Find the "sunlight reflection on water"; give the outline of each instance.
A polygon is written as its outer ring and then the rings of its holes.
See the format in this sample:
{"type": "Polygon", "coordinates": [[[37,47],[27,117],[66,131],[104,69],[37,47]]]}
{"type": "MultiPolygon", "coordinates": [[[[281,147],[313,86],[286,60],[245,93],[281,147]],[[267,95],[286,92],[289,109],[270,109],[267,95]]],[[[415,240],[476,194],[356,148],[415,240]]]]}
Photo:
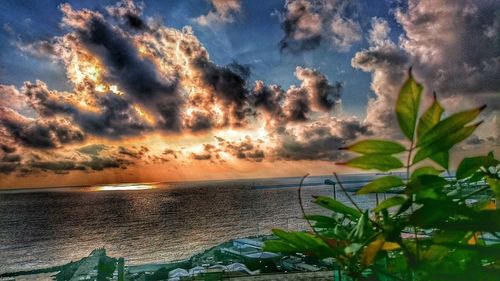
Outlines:
{"type": "Polygon", "coordinates": [[[143,183],[139,184],[136,183],[132,184],[121,184],[105,185],[95,186],[92,191],[128,191],[141,190],[154,189],[156,185],[152,184],[147,184],[143,183]]]}

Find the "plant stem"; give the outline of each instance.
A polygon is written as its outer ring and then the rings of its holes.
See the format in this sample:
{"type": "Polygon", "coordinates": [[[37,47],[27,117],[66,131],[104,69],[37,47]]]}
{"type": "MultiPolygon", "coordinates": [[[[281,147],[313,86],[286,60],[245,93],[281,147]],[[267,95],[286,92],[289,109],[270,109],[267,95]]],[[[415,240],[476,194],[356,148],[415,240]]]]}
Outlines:
{"type": "Polygon", "coordinates": [[[309,173],[307,173],[307,174],[303,176],[300,182],[298,191],[298,195],[299,203],[301,210],[303,216],[309,226],[316,236],[318,236],[324,242],[328,245],[328,240],[319,234],[313,226],[309,219],[308,219],[303,205],[302,196],[302,192],[303,182],[309,175],[309,173]]]}
{"type": "MultiPolygon", "coordinates": [[[[407,162],[406,169],[406,177],[407,183],[409,182],[410,178],[410,169],[411,163],[410,165],[412,153],[415,147],[414,146],[414,141],[413,137],[410,144],[410,148],[408,152],[407,162]]],[[[418,263],[419,257],[419,243],[418,239],[417,230],[415,226],[413,226],[413,230],[415,237],[414,237],[416,249],[416,260],[418,263]]],[[[413,212],[413,202],[412,204],[410,207],[412,212],[413,212]]],[[[413,194],[411,194],[412,200],[413,201],[413,194]]]]}
{"type": "Polygon", "coordinates": [[[356,209],[362,213],[363,213],[362,209],[358,206],[343,186],[341,182],[338,177],[337,173],[333,172],[335,173],[333,173],[340,187],[348,199],[356,208],[356,209]]]}

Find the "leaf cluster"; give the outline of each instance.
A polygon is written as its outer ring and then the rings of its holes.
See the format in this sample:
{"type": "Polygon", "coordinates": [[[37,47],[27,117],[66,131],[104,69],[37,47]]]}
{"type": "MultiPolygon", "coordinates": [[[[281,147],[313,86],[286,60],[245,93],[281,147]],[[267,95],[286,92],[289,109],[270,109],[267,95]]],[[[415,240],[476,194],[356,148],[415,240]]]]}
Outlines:
{"type": "Polygon", "coordinates": [[[300,252],[320,258],[333,257],[353,279],[367,278],[393,280],[496,280],[500,274],[500,212],[493,202],[500,200],[499,162],[491,152],[486,155],[463,159],[458,166],[455,177],[444,176],[446,170],[449,175],[450,150],[457,144],[470,136],[482,122],[476,120],[484,106],[443,117],[445,111],[434,93],[432,104],[420,114],[419,110],[423,88],[413,77],[410,70],[409,76],[402,87],[397,100],[395,112],[401,130],[406,139],[401,142],[377,139],[362,140],[341,149],[360,155],[340,164],[365,170],[392,171],[405,171],[405,176],[386,175],[375,179],[358,190],[356,194],[384,193],[390,191],[397,194],[389,197],[370,210],[361,210],[326,196],[315,197],[314,203],[330,211],[330,215],[310,215],[304,216],[312,225],[312,232],[288,232],[275,229],[274,234],[279,238],[265,242],[265,250],[290,254],[300,252]]]}

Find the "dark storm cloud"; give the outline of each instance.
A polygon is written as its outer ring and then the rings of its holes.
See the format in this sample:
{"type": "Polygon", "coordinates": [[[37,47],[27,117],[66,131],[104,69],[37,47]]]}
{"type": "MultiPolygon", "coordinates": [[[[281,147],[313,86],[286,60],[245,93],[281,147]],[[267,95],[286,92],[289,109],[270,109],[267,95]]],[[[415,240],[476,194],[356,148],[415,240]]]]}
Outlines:
{"type": "Polygon", "coordinates": [[[286,2],[285,7],[285,12],[282,16],[282,28],[285,34],[284,38],[280,42],[280,48],[282,51],[287,50],[294,52],[306,51],[315,49],[319,47],[323,41],[328,41],[336,51],[348,51],[353,44],[361,40],[361,28],[357,18],[357,14],[358,8],[357,1],[345,0],[291,0],[286,2]]]}
{"type": "Polygon", "coordinates": [[[84,131],[92,134],[109,138],[120,138],[124,136],[136,136],[153,129],[141,119],[128,101],[126,101],[123,97],[111,94],[108,94],[99,99],[99,103],[101,106],[101,112],[74,111],[73,116],[77,123],[81,126],[84,131]]]}
{"type": "Polygon", "coordinates": [[[142,146],[139,148],[134,147],[130,148],[125,148],[127,147],[120,146],[118,149],[118,153],[124,155],[128,156],[135,159],[140,159],[144,157],[149,150],[147,147],[143,146],[142,146]]]}
{"type": "Polygon", "coordinates": [[[300,86],[292,86],[286,92],[276,85],[266,85],[261,81],[257,81],[248,98],[254,108],[262,110],[270,115],[271,118],[281,123],[290,121],[295,122],[306,121],[310,119],[309,113],[313,112],[330,112],[340,103],[343,86],[341,82],[331,83],[325,75],[316,70],[298,66],[296,68],[295,75],[301,82],[300,86]]]}
{"type": "Polygon", "coordinates": [[[21,142],[24,146],[39,148],[54,148],[59,147],[64,144],[80,142],[84,140],[85,137],[82,131],[70,124],[67,120],[61,119],[35,120],[29,119],[19,114],[8,108],[0,107],[0,124],[8,134],[14,139],[21,142]]]}
{"type": "Polygon", "coordinates": [[[243,140],[239,141],[228,141],[220,137],[216,137],[219,147],[222,151],[226,152],[239,159],[257,162],[261,162],[265,158],[265,154],[263,149],[261,149],[261,145],[264,144],[262,140],[253,141],[248,135],[243,140]]]}
{"type": "Polygon", "coordinates": [[[185,121],[185,126],[190,130],[194,132],[207,131],[211,129],[213,125],[210,116],[202,112],[196,111],[195,111],[187,118],[185,118],[184,123],[185,121]]]}
{"type": "Polygon", "coordinates": [[[53,92],[49,90],[43,82],[38,81],[34,84],[27,82],[24,84],[23,91],[32,107],[41,117],[51,117],[63,115],[71,116],[76,122],[86,133],[111,138],[119,138],[125,136],[135,136],[151,129],[150,126],[143,121],[132,107],[130,102],[125,100],[122,96],[111,94],[103,95],[97,98],[97,102],[100,106],[100,112],[86,111],[81,109],[64,99],[64,95],[70,95],[53,92]]]}
{"type": "Polygon", "coordinates": [[[500,89],[500,2],[490,0],[482,1],[460,0],[451,2],[443,0],[429,1],[409,0],[407,9],[399,9],[396,14],[396,18],[404,30],[404,36],[401,41],[402,48],[408,52],[415,61],[415,68],[439,94],[452,96],[458,93],[471,96],[481,96],[482,100],[494,101],[500,89]],[[433,32],[428,31],[431,26],[433,32]],[[487,97],[484,93],[490,93],[487,97]]]}
{"type": "Polygon", "coordinates": [[[3,174],[9,174],[13,172],[18,168],[22,158],[20,154],[13,153],[18,149],[14,146],[12,146],[4,144],[0,144],[0,173],[3,174]]]}
{"type": "Polygon", "coordinates": [[[194,160],[209,160],[211,161],[220,160],[221,156],[220,158],[219,152],[221,151],[220,148],[216,147],[215,145],[209,144],[203,144],[203,151],[199,153],[191,153],[190,157],[194,160]]]}
{"type": "Polygon", "coordinates": [[[63,22],[75,30],[83,44],[106,65],[107,72],[106,79],[117,84],[122,89],[135,101],[158,114],[158,126],[162,129],[169,131],[179,131],[181,123],[179,114],[182,103],[182,99],[179,95],[176,77],[170,77],[168,81],[160,76],[154,64],[150,60],[141,58],[138,54],[137,50],[123,32],[109,24],[102,16],[93,13],[81,14],[72,10],[69,5],[62,5],[61,9],[65,15],[63,22]]]}
{"type": "Polygon", "coordinates": [[[51,117],[61,113],[71,114],[75,112],[76,108],[72,105],[64,101],[62,96],[53,92],[49,90],[46,84],[40,81],[36,81],[36,83],[24,82],[23,93],[27,98],[32,108],[36,110],[39,115],[43,117],[51,117]]]}
{"type": "Polygon", "coordinates": [[[309,119],[307,115],[311,110],[310,106],[310,102],[306,90],[302,88],[292,88],[287,91],[286,96],[285,102],[283,107],[283,111],[285,116],[288,121],[297,122],[306,121],[309,119]]]}
{"type": "Polygon", "coordinates": [[[124,20],[126,24],[135,29],[140,30],[146,29],[147,25],[141,17],[143,9],[143,4],[136,5],[133,0],[124,0],[119,2],[114,6],[107,7],[108,13],[116,18],[124,20]]]}
{"type": "Polygon", "coordinates": [[[340,159],[344,153],[338,149],[362,135],[370,134],[368,127],[355,118],[343,119],[332,118],[329,123],[320,122],[316,122],[304,127],[297,131],[287,130],[283,130],[277,133],[278,143],[270,152],[275,159],[282,160],[315,160],[332,161],[340,159]]]}
{"type": "Polygon", "coordinates": [[[6,144],[0,144],[0,149],[5,153],[12,153],[16,151],[16,147],[14,146],[10,146],[6,144]]]}
{"type": "Polygon", "coordinates": [[[179,157],[177,156],[180,152],[181,151],[177,151],[172,149],[165,149],[162,154],[168,156],[170,155],[171,156],[175,158],[176,159],[179,157]]]}
{"type": "Polygon", "coordinates": [[[245,107],[248,93],[246,86],[246,77],[241,75],[248,75],[248,69],[243,66],[234,63],[227,67],[221,67],[203,58],[198,58],[193,63],[193,67],[202,73],[202,78],[205,84],[214,92],[216,97],[221,100],[228,109],[232,117],[237,121],[243,121],[248,112],[245,107]]]}
{"type": "Polygon", "coordinates": [[[251,92],[250,99],[253,106],[257,109],[261,109],[268,113],[272,116],[279,117],[282,113],[281,104],[283,100],[285,92],[279,86],[275,85],[265,85],[263,81],[259,80],[255,82],[255,86],[251,92]]]}
{"type": "Polygon", "coordinates": [[[5,174],[7,175],[13,172],[17,169],[18,164],[16,163],[10,163],[0,162],[0,172],[1,174],[5,174]]]}
{"type": "Polygon", "coordinates": [[[307,91],[309,96],[311,100],[312,106],[318,111],[328,111],[332,109],[336,104],[340,103],[341,93],[343,88],[342,84],[338,82],[334,84],[330,84],[327,77],[323,74],[318,71],[307,68],[297,67],[295,74],[298,79],[302,81],[301,87],[307,91]]]}
{"type": "Polygon", "coordinates": [[[85,167],[76,164],[75,162],[71,161],[43,161],[39,162],[33,162],[29,164],[30,167],[34,169],[39,169],[43,171],[52,171],[61,173],[64,172],[66,173],[70,171],[77,170],[85,170],[85,167]]]}
{"type": "Polygon", "coordinates": [[[313,11],[312,4],[307,1],[291,1],[285,6],[287,10],[282,23],[282,28],[285,33],[285,37],[280,42],[280,49],[283,50],[288,49],[295,52],[305,50],[305,51],[314,49],[318,47],[322,40],[322,21],[321,16],[313,11]]]}

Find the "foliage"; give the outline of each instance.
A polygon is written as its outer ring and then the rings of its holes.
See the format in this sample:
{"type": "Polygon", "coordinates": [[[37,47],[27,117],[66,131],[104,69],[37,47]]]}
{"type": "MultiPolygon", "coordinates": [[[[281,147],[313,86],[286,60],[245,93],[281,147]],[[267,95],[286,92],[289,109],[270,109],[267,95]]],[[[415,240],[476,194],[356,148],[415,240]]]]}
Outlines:
{"type": "MultiPolygon", "coordinates": [[[[492,199],[500,200],[499,163],[493,154],[463,159],[456,170],[456,178],[443,176],[442,172],[449,169],[449,152],[451,148],[472,134],[481,122],[473,123],[485,106],[453,114],[443,119],[444,110],[434,94],[434,100],[429,108],[419,115],[420,102],[423,88],[412,76],[410,70],[409,77],[402,87],[396,103],[396,116],[405,139],[402,143],[385,140],[364,140],[341,149],[357,153],[362,155],[340,164],[367,170],[391,171],[402,168],[406,169],[406,178],[391,175],[378,178],[358,190],[357,194],[377,193],[390,191],[400,193],[383,201],[372,210],[361,210],[346,191],[345,195],[352,201],[350,206],[326,196],[315,197],[315,203],[330,211],[332,215],[309,215],[305,217],[312,227],[312,232],[287,232],[276,228],[273,232],[279,238],[265,242],[265,250],[290,254],[301,252],[321,258],[334,257],[350,277],[356,280],[366,278],[373,280],[496,280],[500,274],[500,227],[499,210],[492,204],[492,199]],[[486,193],[487,196],[477,197],[478,193],[486,193]]],[[[336,174],[338,185],[345,191],[336,174]]]]}

